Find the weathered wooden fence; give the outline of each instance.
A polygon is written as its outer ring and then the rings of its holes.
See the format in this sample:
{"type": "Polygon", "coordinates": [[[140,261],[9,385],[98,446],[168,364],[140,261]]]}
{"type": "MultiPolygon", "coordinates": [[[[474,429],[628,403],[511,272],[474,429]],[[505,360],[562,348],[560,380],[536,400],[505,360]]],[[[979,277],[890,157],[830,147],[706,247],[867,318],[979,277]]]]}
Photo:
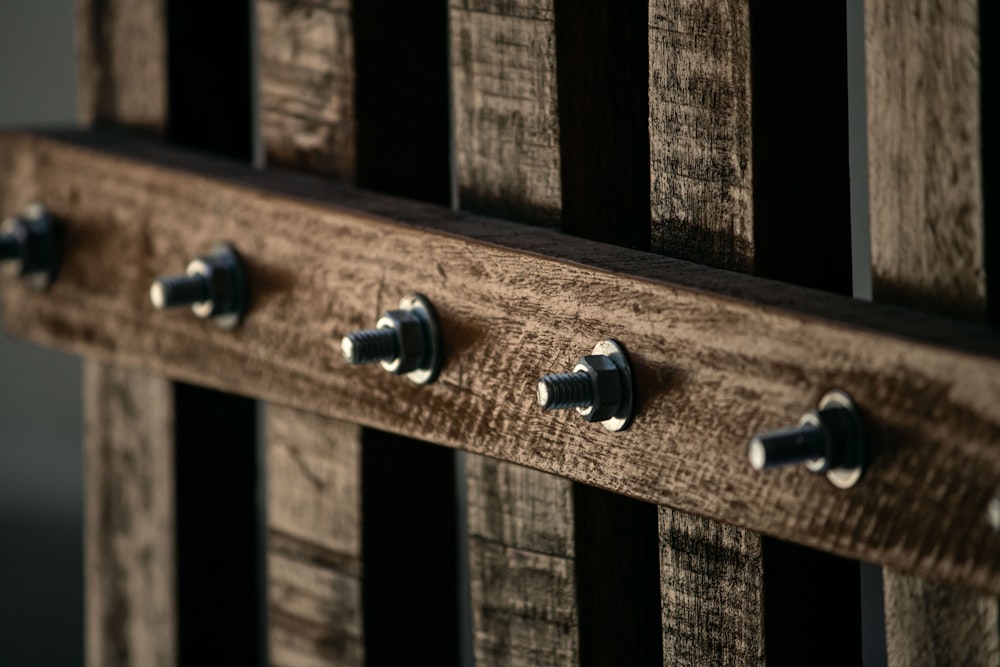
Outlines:
{"type": "Polygon", "coordinates": [[[868,202],[875,304],[852,300],[852,179],[848,87],[848,18],[844,2],[650,0],[646,3],[575,3],[568,0],[314,1],[79,0],[81,131],[0,134],[0,211],[11,216],[37,200],[65,229],[59,279],[44,293],[9,278],[2,283],[3,325],[10,334],[86,357],[86,632],[88,665],[260,664],[629,665],[860,664],[862,652],[860,561],[883,566],[886,648],[889,665],[1000,665],[1000,530],[991,529],[986,508],[1000,492],[1000,336],[988,326],[1000,320],[1000,231],[991,197],[997,147],[987,82],[996,69],[996,10],[976,1],[864,3],[864,40],[868,202]],[[870,457],[863,480],[846,491],[799,467],[758,473],[746,461],[750,435],[791,424],[834,387],[849,392],[863,413],[870,457]],[[341,359],[340,336],[367,327],[411,290],[428,295],[440,315],[446,363],[437,382],[425,386],[341,359]],[[569,412],[542,412],[533,391],[540,375],[567,370],[600,339],[622,342],[634,366],[637,411],[629,429],[612,433],[569,412]],[[220,239],[235,243],[247,267],[251,305],[242,327],[228,332],[185,312],[155,312],[147,293],[154,276],[176,272],[220,239]]]}

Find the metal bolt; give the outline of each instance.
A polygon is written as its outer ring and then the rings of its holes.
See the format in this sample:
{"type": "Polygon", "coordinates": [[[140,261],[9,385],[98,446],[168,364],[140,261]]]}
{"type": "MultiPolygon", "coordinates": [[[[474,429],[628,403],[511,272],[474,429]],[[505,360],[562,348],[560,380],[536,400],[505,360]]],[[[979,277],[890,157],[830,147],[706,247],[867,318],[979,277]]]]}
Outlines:
{"type": "Polygon", "coordinates": [[[817,409],[804,414],[797,426],[768,432],[752,437],[748,446],[748,455],[752,468],[758,470],[802,463],[811,471],[825,474],[832,484],[840,488],[848,488],[856,484],[863,474],[865,461],[865,434],[860,414],[850,397],[842,391],[832,391],[824,395],[817,409]]]}
{"type": "Polygon", "coordinates": [[[161,310],[189,305],[197,317],[214,319],[221,328],[232,329],[239,325],[247,310],[247,288],[244,268],[234,248],[229,243],[219,243],[212,247],[208,254],[189,263],[185,274],[159,277],[150,286],[150,299],[154,307],[161,310]]]}
{"type": "Polygon", "coordinates": [[[546,410],[559,409],[575,409],[586,421],[599,422],[611,431],[621,431],[631,422],[633,406],[633,384],[630,365],[623,349],[615,340],[600,341],[594,348],[591,354],[580,359],[572,372],[547,375],[539,379],[536,386],[538,405],[546,410]]]}
{"type": "Polygon", "coordinates": [[[342,338],[341,345],[343,356],[350,364],[363,364],[379,362],[386,371],[395,374],[404,374],[416,384],[427,384],[434,381],[439,374],[442,360],[439,327],[435,311],[424,295],[412,294],[401,299],[398,309],[386,312],[377,322],[375,328],[350,333],[342,338]]]}
{"type": "Polygon", "coordinates": [[[62,229],[56,220],[39,204],[33,204],[27,207],[23,215],[7,219],[0,226],[0,260],[8,265],[11,274],[21,277],[31,286],[40,290],[46,289],[55,279],[59,266],[62,229]]]}
{"type": "Polygon", "coordinates": [[[994,531],[1000,532],[1000,495],[999,495],[992,498],[988,504],[987,513],[989,523],[994,531]]]}

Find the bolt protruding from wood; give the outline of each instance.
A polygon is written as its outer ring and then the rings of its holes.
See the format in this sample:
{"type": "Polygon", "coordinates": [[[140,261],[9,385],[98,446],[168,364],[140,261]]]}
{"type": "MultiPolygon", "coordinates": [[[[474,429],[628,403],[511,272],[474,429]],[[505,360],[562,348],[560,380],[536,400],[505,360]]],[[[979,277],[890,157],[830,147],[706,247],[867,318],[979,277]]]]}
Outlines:
{"type": "Polygon", "coordinates": [[[397,331],[389,327],[354,332],[347,335],[342,339],[341,345],[344,358],[351,364],[363,364],[386,361],[392,361],[398,357],[400,348],[397,331]]]}
{"type": "Polygon", "coordinates": [[[212,248],[208,254],[189,263],[185,274],[158,277],[151,285],[149,293],[152,305],[159,310],[189,306],[198,317],[214,320],[221,328],[232,329],[239,325],[247,309],[247,292],[245,274],[242,263],[234,248],[229,243],[219,243],[212,248]]]}
{"type": "Polygon", "coordinates": [[[536,382],[536,393],[539,406],[544,410],[575,409],[586,421],[599,422],[609,430],[618,431],[627,427],[631,420],[633,405],[633,393],[631,369],[623,348],[612,339],[598,342],[591,354],[580,359],[572,372],[546,375],[536,382]]]}
{"type": "Polygon", "coordinates": [[[59,267],[60,255],[61,227],[51,215],[39,204],[31,204],[22,215],[5,220],[0,227],[0,259],[8,268],[9,273],[21,277],[31,286],[37,289],[46,289],[54,280],[59,267]]]}
{"type": "Polygon", "coordinates": [[[547,410],[562,409],[589,408],[594,402],[594,385],[589,375],[584,371],[568,373],[552,374],[540,378],[537,385],[537,397],[540,407],[547,410]]]}
{"type": "Polygon", "coordinates": [[[838,488],[848,488],[857,483],[864,471],[866,446],[864,429],[860,414],[850,397],[842,391],[830,391],[822,398],[817,409],[806,413],[797,426],[759,434],[750,439],[747,452],[752,469],[760,470],[801,463],[814,473],[826,473],[827,478],[838,488]]]}
{"type": "Polygon", "coordinates": [[[385,370],[394,374],[404,374],[416,384],[426,384],[434,381],[440,372],[441,362],[441,349],[439,328],[435,312],[429,301],[421,294],[411,294],[402,299],[397,310],[388,311],[378,321],[375,328],[353,332],[344,336],[341,341],[341,349],[345,360],[352,364],[380,363],[385,370]]]}
{"type": "Polygon", "coordinates": [[[987,513],[988,521],[993,530],[1000,533],[1000,494],[992,498],[988,504],[987,513]]]}

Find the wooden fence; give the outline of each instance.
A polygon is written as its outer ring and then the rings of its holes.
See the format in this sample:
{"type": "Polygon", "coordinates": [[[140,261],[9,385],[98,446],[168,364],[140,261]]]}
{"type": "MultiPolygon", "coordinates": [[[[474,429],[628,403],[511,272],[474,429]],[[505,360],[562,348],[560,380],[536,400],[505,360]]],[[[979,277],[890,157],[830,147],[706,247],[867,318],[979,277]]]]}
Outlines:
{"type": "Polygon", "coordinates": [[[1000,665],[1000,529],[991,528],[987,508],[1000,494],[1000,334],[1000,233],[991,197],[996,147],[987,81],[997,67],[990,38],[1000,24],[986,1],[865,3],[863,43],[849,48],[848,15],[861,3],[656,0],[647,3],[575,3],[568,0],[308,1],[78,0],[81,130],[0,134],[0,212],[10,216],[39,201],[65,226],[59,277],[47,292],[8,278],[0,287],[7,333],[85,357],[87,664],[92,665],[636,665],[861,664],[861,561],[883,567],[885,654],[890,665],[1000,665]],[[800,467],[755,472],[746,458],[750,435],[794,424],[829,389],[847,390],[863,412],[869,463],[859,484],[842,490],[800,467]],[[440,317],[445,359],[438,382],[425,385],[342,360],[340,336],[365,328],[412,290],[428,295],[440,317]],[[534,389],[540,375],[566,371],[604,337],[622,342],[634,367],[637,407],[629,429],[613,433],[568,412],[539,410],[534,389]],[[241,327],[229,332],[186,312],[154,310],[147,293],[155,276],[178,272],[218,240],[233,242],[246,264],[251,306],[241,327]],[[852,198],[869,211],[874,304],[852,298],[852,198]],[[851,138],[849,83],[866,99],[865,154],[851,138]],[[864,72],[849,69],[863,50],[864,72]]]}

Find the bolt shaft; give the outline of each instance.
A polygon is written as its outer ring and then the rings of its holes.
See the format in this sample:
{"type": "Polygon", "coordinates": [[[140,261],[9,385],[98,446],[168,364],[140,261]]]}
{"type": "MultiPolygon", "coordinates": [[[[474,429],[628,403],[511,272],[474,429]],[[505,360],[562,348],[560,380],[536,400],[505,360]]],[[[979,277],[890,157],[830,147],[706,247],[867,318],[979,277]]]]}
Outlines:
{"type": "Polygon", "coordinates": [[[341,345],[344,357],[350,364],[362,364],[395,360],[399,355],[399,342],[397,332],[391,328],[378,328],[350,333],[342,339],[341,345]]]}
{"type": "Polygon", "coordinates": [[[19,239],[11,233],[0,236],[0,260],[8,260],[20,258],[21,253],[21,243],[19,239]]]}
{"type": "Polygon", "coordinates": [[[586,408],[594,403],[594,390],[593,383],[589,375],[585,372],[574,372],[548,375],[539,379],[537,387],[538,403],[544,409],[561,409],[586,408]]]}
{"type": "Polygon", "coordinates": [[[150,290],[151,300],[156,308],[161,309],[190,305],[207,301],[211,298],[211,289],[208,279],[202,275],[178,275],[161,277],[154,282],[150,290]]]}
{"type": "Polygon", "coordinates": [[[758,470],[799,463],[826,456],[829,435],[822,427],[811,424],[803,424],[796,427],[778,430],[759,435],[751,439],[749,446],[749,456],[752,466],[758,470]]]}

